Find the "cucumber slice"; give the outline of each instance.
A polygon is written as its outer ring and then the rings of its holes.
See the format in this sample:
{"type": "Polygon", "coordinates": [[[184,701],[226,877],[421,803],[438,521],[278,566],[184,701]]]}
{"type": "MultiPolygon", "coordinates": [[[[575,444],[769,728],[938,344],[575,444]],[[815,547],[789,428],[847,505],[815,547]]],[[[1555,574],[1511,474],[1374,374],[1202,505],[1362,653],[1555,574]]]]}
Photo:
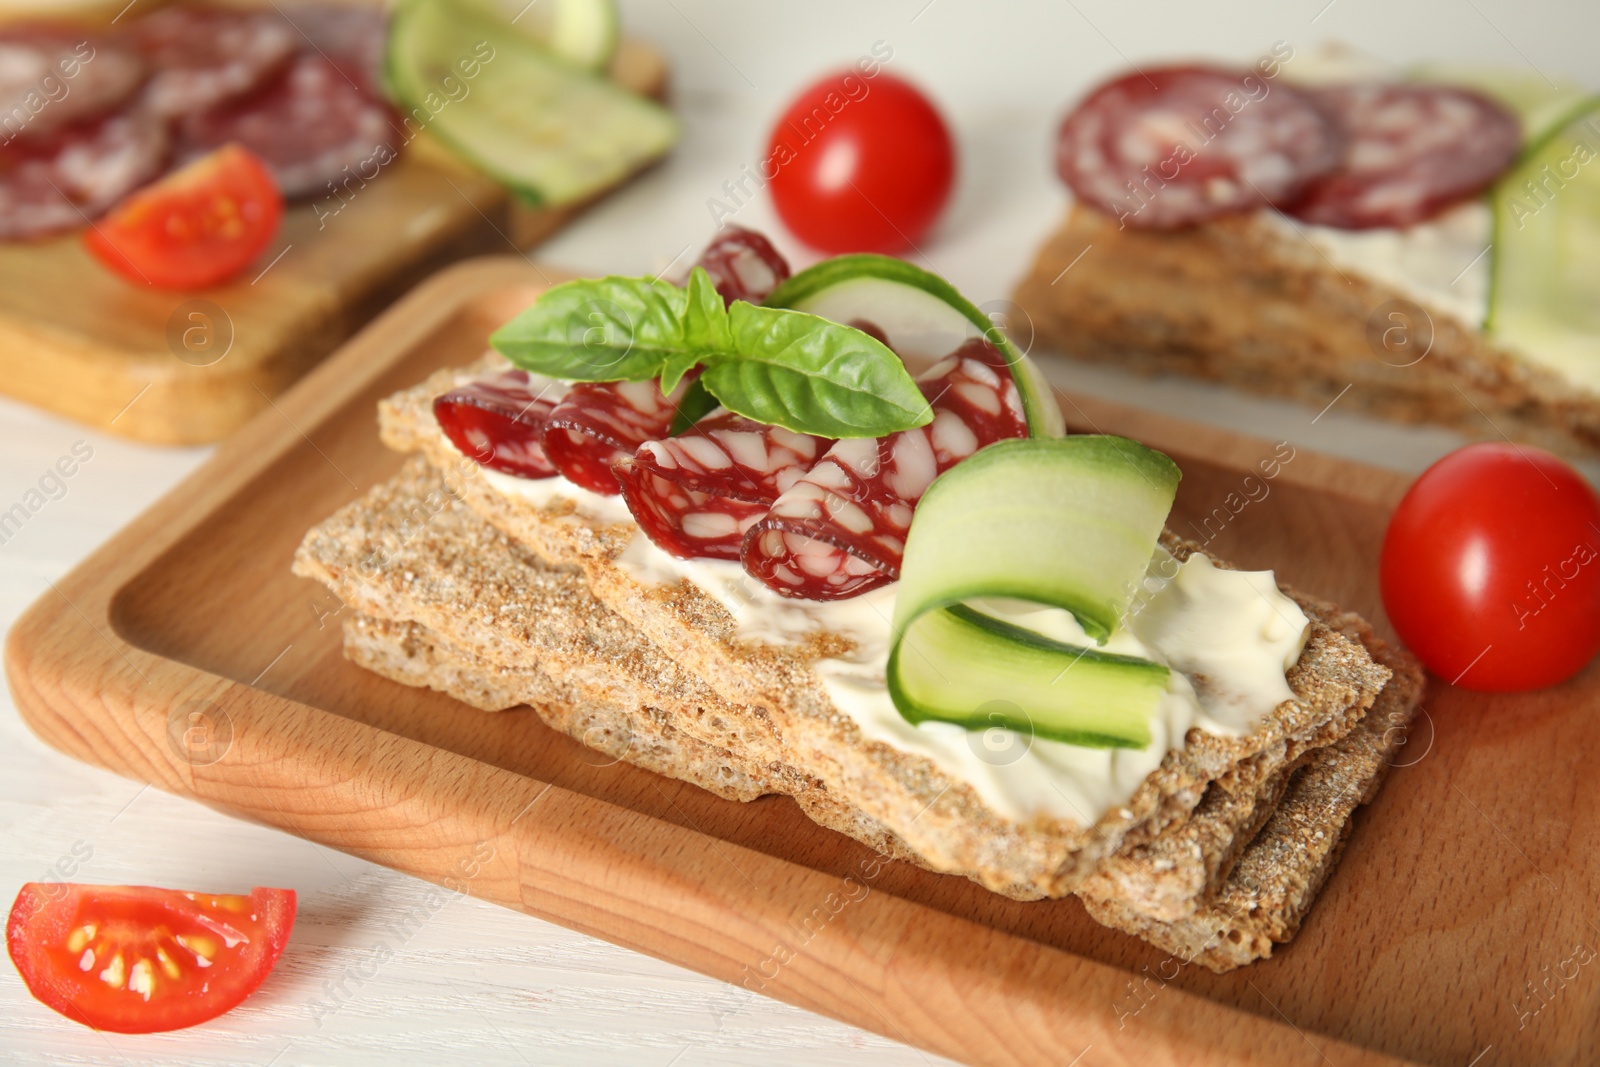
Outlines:
{"type": "Polygon", "coordinates": [[[606,68],[615,52],[620,35],[620,21],[614,0],[466,0],[471,6],[500,19],[543,46],[556,56],[583,69],[599,72],[606,68]]]}
{"type": "Polygon", "coordinates": [[[1151,739],[1149,719],[1167,687],[1169,669],[1154,662],[1065,645],[959,605],[927,614],[917,622],[906,664],[896,665],[902,653],[899,645],[891,657],[888,677],[891,698],[909,722],[950,721],[973,731],[998,727],[1085,747],[1147,748],[1151,739]],[[954,667],[943,671],[906,669],[911,661],[923,658],[954,667]],[[960,669],[970,662],[983,664],[982,671],[960,669]]]}
{"type": "Polygon", "coordinates": [[[930,365],[973,337],[985,336],[1005,354],[1020,393],[1031,432],[1034,436],[1059,436],[1065,432],[1063,419],[1053,393],[1036,366],[982,312],[942,278],[897,258],[874,254],[852,254],[828,259],[789,278],[768,296],[765,305],[804,311],[841,323],[864,319],[884,331],[889,343],[913,368],[930,365]]]}
{"type": "Polygon", "coordinates": [[[1533,361],[1555,370],[1577,385],[1600,393],[1600,97],[1593,97],[1571,108],[1525,150],[1516,164],[1490,192],[1494,216],[1493,258],[1486,330],[1533,361]]]}
{"type": "Polygon", "coordinates": [[[1168,668],[1151,662],[1063,644],[974,611],[962,602],[1002,596],[1070,611],[1086,634],[1102,644],[1127,612],[1153,554],[1182,474],[1168,457],[1126,438],[1096,435],[1008,440],[986,448],[938,478],[920,501],[908,536],[891,635],[888,683],[895,704],[907,721],[943,720],[974,728],[1014,721],[1039,736],[1084,745],[1142,747],[1150,742],[1148,722],[1167,686],[1168,668]]]}
{"type": "Polygon", "coordinates": [[[668,150],[679,136],[677,118],[658,105],[556,59],[506,23],[453,0],[411,0],[398,9],[390,22],[385,75],[408,126],[424,128],[487,174],[507,185],[529,202],[554,207],[581,200],[611,186],[668,150]]]}

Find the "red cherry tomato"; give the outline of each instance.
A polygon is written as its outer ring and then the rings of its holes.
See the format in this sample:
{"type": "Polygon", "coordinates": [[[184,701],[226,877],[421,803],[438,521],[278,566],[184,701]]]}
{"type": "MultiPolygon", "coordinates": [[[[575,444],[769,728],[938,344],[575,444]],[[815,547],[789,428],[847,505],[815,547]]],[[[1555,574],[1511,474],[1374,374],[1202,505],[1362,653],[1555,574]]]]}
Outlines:
{"type": "Polygon", "coordinates": [[[217,284],[243,271],[270,245],[283,215],[283,199],[267,167],[254,155],[238,145],[228,145],[135,192],[84,233],[85,246],[105,266],[133,282],[165,289],[191,289],[217,284]]]}
{"type": "Polygon", "coordinates": [[[955,167],[954,145],[944,121],[929,101],[910,83],[884,73],[868,78],[851,69],[822,79],[803,91],[787,109],[774,129],[765,166],[778,214],[791,231],[808,244],[827,253],[902,251],[920,241],[940,214],[951,192],[955,167]]]}
{"type": "Polygon", "coordinates": [[[1554,685],[1578,673],[1600,650],[1600,497],[1576,470],[1550,454],[1532,447],[1495,443],[1469,446],[1443,458],[1417,478],[1392,517],[1382,549],[1381,584],[1385,608],[1401,639],[1441,678],[1478,691],[1517,691],[1554,685]]]}
{"type": "Polygon", "coordinates": [[[248,896],[199,894],[157,888],[28,883],[22,887],[7,922],[7,949],[29,990],[38,1000],[66,1017],[99,1030],[137,1034],[173,1030],[205,1022],[236,1006],[260,985],[284,949],[295,916],[296,898],[292,890],[256,888],[248,896]]]}

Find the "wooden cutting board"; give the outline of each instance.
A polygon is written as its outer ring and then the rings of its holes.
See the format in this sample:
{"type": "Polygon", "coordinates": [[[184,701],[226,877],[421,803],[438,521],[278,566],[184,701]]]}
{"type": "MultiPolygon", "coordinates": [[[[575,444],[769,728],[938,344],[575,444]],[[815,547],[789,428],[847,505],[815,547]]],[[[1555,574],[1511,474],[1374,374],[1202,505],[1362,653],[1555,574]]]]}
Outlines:
{"type": "MultiPolygon", "coordinates": [[[[378,398],[482,352],[489,331],[532,300],[543,280],[526,262],[499,258],[454,266],[414,291],[226,444],[213,459],[48,593],[12,628],[5,661],[18,707],[42,739],[76,757],[339,848],[973,1064],[1378,1064],[1409,1060],[1452,1067],[1593,1062],[1600,1036],[1596,871],[1600,866],[1600,787],[1590,767],[1600,747],[1600,667],[1542,694],[1483,696],[1436,684],[1386,786],[1358,821],[1343,859],[1297,940],[1268,961],[1218,977],[1092,922],[1075,900],[1022,903],[901,863],[873,869],[867,849],[809,822],[787,797],[741,805],[604,758],[545,728],[532,712],[479,713],[437,693],[406,688],[351,666],[340,656],[339,605],[323,588],[288,572],[303,531],[400,466],[378,441],[373,410],[378,398]]],[[[1215,539],[1214,550],[1383,621],[1374,575],[1382,531],[1405,477],[1300,450],[1215,539]]],[[[1070,395],[1063,404],[1074,426],[1133,435],[1173,454],[1185,472],[1173,526],[1210,516],[1276,444],[1070,395]]]]}
{"type": "MultiPolygon", "coordinates": [[[[338,196],[290,207],[274,245],[236,280],[192,294],[131,286],[90,258],[76,233],[37,242],[0,242],[0,392],[130,438],[173,444],[208,443],[233,431],[389,303],[441,266],[465,256],[518,251],[540,242],[582,211],[586,204],[554,210],[533,210],[429,141],[425,131],[371,182],[346,184],[338,196]]],[[[645,44],[624,39],[612,65],[612,79],[635,91],[660,98],[666,89],[667,67],[661,55],[645,44]]]]}

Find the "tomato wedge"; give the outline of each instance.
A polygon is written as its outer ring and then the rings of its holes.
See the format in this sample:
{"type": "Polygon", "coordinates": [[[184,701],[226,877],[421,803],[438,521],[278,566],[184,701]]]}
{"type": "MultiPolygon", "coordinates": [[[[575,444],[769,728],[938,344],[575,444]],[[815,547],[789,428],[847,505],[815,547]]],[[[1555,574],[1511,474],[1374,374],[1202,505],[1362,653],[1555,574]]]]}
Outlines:
{"type": "Polygon", "coordinates": [[[28,883],[18,894],[7,923],[7,950],[31,993],[41,1002],[70,1019],[107,1032],[142,1033],[182,1029],[211,1019],[236,1006],[258,987],[281,955],[293,924],[297,898],[292,890],[256,887],[248,896],[203,894],[147,887],[28,883]]]}
{"type": "Polygon", "coordinates": [[[283,215],[283,199],[265,163],[246,149],[230,143],[132,194],[82,234],[86,247],[102,264],[130,281],[164,289],[193,289],[217,284],[239,274],[267,248],[277,232],[283,215]]]}

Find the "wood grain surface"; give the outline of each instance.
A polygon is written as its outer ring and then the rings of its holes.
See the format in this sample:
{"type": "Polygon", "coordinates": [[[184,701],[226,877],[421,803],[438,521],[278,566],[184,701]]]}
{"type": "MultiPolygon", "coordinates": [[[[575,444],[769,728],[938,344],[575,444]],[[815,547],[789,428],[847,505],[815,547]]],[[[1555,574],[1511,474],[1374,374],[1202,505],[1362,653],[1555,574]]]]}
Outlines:
{"type": "MultiPolygon", "coordinates": [[[[441,266],[470,255],[524,250],[549,236],[594,201],[558,209],[531,209],[430,141],[425,130],[369,183],[348,183],[337,195],[290,206],[274,244],[238,278],[221,286],[187,293],[156,290],[130,284],[92,260],[76,232],[34,242],[0,242],[0,391],[91,425],[142,440],[171,444],[212,443],[234,430],[387,305],[441,266]]],[[[611,69],[613,80],[635,91],[660,98],[666,91],[667,66],[659,52],[637,40],[623,40],[611,69]]]]}
{"type": "MultiPolygon", "coordinates": [[[[487,333],[536,294],[541,274],[519,260],[464,263],[428,281],[249,425],[198,472],[87,561],[13,627],[6,662],[17,704],[40,737],[71,755],[348,851],[966,1062],[985,1064],[1282,1064],[1504,1064],[1593,1062],[1600,1022],[1594,899],[1598,816],[1584,754],[1600,743],[1600,670],[1538,695],[1482,697],[1435,684],[1415,733],[1375,803],[1361,813],[1350,846],[1298,939],[1270,961],[1217,977],[1091,922],[1076,901],[1016,903],[961,879],[876,861],[861,845],[811,824],[785,797],[739,805],[600,756],[546,729],[531,713],[480,714],[438,694],[406,688],[354,668],[340,656],[340,605],[323,588],[287,572],[303,530],[399,466],[377,440],[373,409],[378,397],[482,350],[487,333]]],[[[1173,454],[1185,472],[1174,524],[1205,540],[1210,515],[1213,550],[1382,619],[1373,575],[1384,519],[1406,484],[1403,476],[1298,450],[1281,467],[1247,523],[1217,517],[1277,445],[1073,395],[1063,402],[1073,426],[1134,435],[1173,454]]]]}

